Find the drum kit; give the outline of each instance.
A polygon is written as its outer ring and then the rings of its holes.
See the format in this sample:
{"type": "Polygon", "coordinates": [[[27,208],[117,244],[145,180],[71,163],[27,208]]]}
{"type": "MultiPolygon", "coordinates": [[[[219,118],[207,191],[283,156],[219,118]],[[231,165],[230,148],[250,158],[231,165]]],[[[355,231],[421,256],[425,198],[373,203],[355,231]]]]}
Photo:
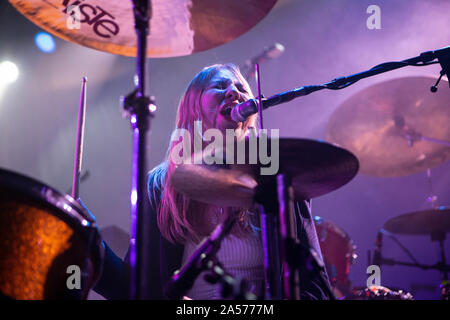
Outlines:
{"type": "MultiPolygon", "coordinates": [[[[259,205],[261,217],[266,270],[274,270],[283,275],[281,281],[273,274],[266,273],[266,299],[299,299],[301,288],[298,283],[299,261],[304,258],[312,261],[314,272],[326,269],[334,292],[329,295],[350,299],[410,299],[411,295],[392,291],[384,287],[353,288],[349,278],[349,267],[356,258],[355,245],[346,232],[330,221],[314,217],[325,266],[311,248],[306,248],[295,238],[293,223],[294,202],[307,200],[332,192],[352,180],[359,170],[365,174],[386,177],[406,175],[427,171],[450,160],[450,110],[448,106],[450,91],[440,90],[432,94],[426,94],[426,88],[433,79],[413,77],[387,81],[364,90],[344,102],[331,117],[326,130],[326,142],[304,139],[279,138],[279,170],[276,176],[259,175],[261,164],[225,165],[210,166],[189,164],[177,165],[171,180],[177,190],[196,200],[216,205],[231,205],[246,208],[259,205]]],[[[182,56],[210,49],[233,40],[257,24],[275,6],[276,0],[227,1],[187,0],[130,1],[8,0],[16,9],[35,24],[63,39],[88,47],[111,53],[137,57],[137,80],[135,91],[124,98],[124,108],[128,113],[133,132],[133,165],[131,197],[131,264],[130,298],[145,299],[148,288],[145,268],[148,239],[142,217],[147,207],[144,200],[146,171],[145,164],[146,133],[150,126],[154,101],[145,96],[145,58],[182,56]]],[[[44,184],[11,171],[0,169],[0,297],[16,299],[84,299],[102,273],[103,249],[95,218],[77,197],[81,169],[82,133],[77,140],[73,196],[63,194],[44,184]],[[81,290],[68,290],[66,268],[72,265],[81,267],[81,290]]],[[[401,215],[385,222],[384,229],[397,234],[427,234],[441,246],[441,261],[431,268],[442,271],[442,297],[448,299],[448,270],[443,247],[446,233],[450,231],[450,209],[437,208],[435,196],[431,201],[434,209],[401,215]]],[[[401,62],[381,65],[364,73],[337,79],[324,85],[304,87],[266,99],[271,104],[263,105],[259,91],[261,109],[322,89],[341,89],[365,77],[409,65],[427,65],[437,58],[448,73],[450,50],[445,48],[401,62]]],[[[181,296],[186,290],[183,270],[189,269],[191,278],[206,270],[219,270],[213,258],[234,221],[226,221],[203,244],[190,261],[198,268],[193,273],[191,266],[185,266],[172,279],[172,287],[178,291],[171,296],[181,296]]],[[[378,264],[385,262],[378,247],[378,264]]],[[[238,297],[251,297],[245,292],[239,292],[238,297]]],[[[221,270],[227,277],[228,286],[232,276],[221,270]]],[[[80,115],[79,130],[84,121],[80,115]]]]}

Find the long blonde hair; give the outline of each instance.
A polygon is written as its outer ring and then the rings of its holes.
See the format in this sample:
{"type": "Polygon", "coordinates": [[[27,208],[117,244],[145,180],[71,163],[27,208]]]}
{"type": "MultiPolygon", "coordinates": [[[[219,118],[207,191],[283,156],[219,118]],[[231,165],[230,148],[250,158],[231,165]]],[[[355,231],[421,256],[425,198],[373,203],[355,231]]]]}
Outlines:
{"type": "MultiPolygon", "coordinates": [[[[206,213],[213,208],[221,209],[215,206],[202,203],[191,199],[176,191],[170,181],[170,177],[176,165],[170,159],[171,150],[175,146],[176,142],[172,141],[169,146],[166,158],[164,172],[160,172],[162,180],[161,181],[162,197],[158,212],[158,226],[162,235],[167,239],[173,243],[183,243],[188,239],[195,242],[198,242],[209,233],[199,227],[205,220],[206,213]]],[[[232,72],[241,83],[252,99],[253,95],[247,82],[235,65],[231,64],[217,64],[205,68],[195,76],[188,86],[185,93],[181,99],[177,112],[176,123],[176,129],[185,129],[191,136],[191,144],[194,140],[194,130],[198,130],[194,124],[197,121],[202,119],[201,97],[204,91],[213,77],[222,69],[226,69],[232,72]]],[[[248,227],[249,223],[245,210],[240,210],[238,222],[238,227],[243,231],[248,227]]],[[[247,119],[242,125],[243,132],[250,128],[256,126],[257,115],[255,114],[247,119]]],[[[206,130],[204,122],[202,130],[206,130]]],[[[190,150],[195,150],[192,146],[190,150]]]]}

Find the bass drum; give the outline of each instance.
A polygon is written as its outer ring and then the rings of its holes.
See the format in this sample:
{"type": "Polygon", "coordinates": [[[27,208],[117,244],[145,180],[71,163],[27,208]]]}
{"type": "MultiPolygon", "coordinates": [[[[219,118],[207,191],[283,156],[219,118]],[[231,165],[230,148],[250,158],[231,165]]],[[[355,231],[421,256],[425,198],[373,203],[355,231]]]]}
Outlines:
{"type": "Polygon", "coordinates": [[[353,264],[357,257],[356,251],[356,247],[346,232],[332,222],[325,220],[319,216],[315,216],[314,220],[317,233],[326,268],[333,291],[337,298],[341,298],[344,297],[351,292],[352,284],[348,277],[350,265],[353,264]]]}
{"type": "Polygon", "coordinates": [[[45,299],[86,299],[90,289],[94,286],[101,273],[103,257],[100,235],[97,228],[95,218],[76,201],[37,181],[10,171],[0,169],[0,298],[21,300],[26,299],[38,300],[45,299]]]}

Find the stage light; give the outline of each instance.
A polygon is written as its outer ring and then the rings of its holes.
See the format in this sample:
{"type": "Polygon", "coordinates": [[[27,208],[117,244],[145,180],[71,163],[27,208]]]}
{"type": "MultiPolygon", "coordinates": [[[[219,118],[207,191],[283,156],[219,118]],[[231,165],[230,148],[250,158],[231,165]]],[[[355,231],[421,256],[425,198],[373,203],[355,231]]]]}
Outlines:
{"type": "Polygon", "coordinates": [[[12,83],[17,80],[19,73],[19,71],[17,67],[13,62],[8,61],[4,61],[0,63],[0,86],[5,86],[8,84],[12,83]]]}
{"type": "Polygon", "coordinates": [[[53,37],[49,34],[44,32],[40,32],[36,34],[35,39],[35,43],[38,48],[43,52],[48,53],[52,53],[56,48],[56,44],[53,37]]]}

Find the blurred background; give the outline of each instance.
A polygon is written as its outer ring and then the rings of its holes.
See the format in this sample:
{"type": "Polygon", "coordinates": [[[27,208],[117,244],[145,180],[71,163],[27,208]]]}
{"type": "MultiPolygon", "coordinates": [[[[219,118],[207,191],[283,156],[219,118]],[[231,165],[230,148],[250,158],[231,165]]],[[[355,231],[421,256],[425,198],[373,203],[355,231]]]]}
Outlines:
{"type": "MultiPolygon", "coordinates": [[[[81,198],[95,216],[105,237],[111,239],[113,249],[122,257],[126,251],[130,222],[131,131],[128,121],[122,117],[120,97],[132,92],[136,60],[91,49],[56,38],[44,40],[46,53],[36,45],[35,37],[42,30],[17,12],[6,0],[0,3],[0,61],[12,61],[18,68],[17,80],[0,88],[0,168],[12,170],[36,179],[62,192],[70,194],[71,190],[78,110],[82,76],[88,77],[87,102],[83,171],[89,173],[80,186],[81,198]]],[[[232,62],[240,66],[275,42],[286,47],[282,55],[261,65],[262,89],[265,96],[306,85],[325,83],[337,77],[361,72],[383,62],[402,60],[450,45],[449,0],[424,1],[420,0],[318,0],[314,1],[279,0],[274,9],[255,27],[237,39],[208,51],[182,57],[148,59],[148,93],[156,97],[157,111],[152,124],[148,148],[148,169],[152,168],[163,160],[174,123],[178,102],[189,81],[205,66],[217,63],[232,62]],[[373,3],[381,8],[381,29],[369,30],[366,23],[370,15],[365,11],[373,3]]],[[[350,269],[350,279],[355,286],[365,286],[367,277],[368,251],[373,249],[377,232],[387,220],[401,214],[431,208],[426,200],[430,193],[426,172],[406,176],[387,178],[359,174],[346,185],[331,193],[313,200],[313,214],[333,223],[346,232],[357,248],[358,257],[350,269]]],[[[419,68],[408,67],[363,80],[344,90],[318,92],[265,111],[265,128],[278,128],[282,137],[324,139],[326,127],[331,115],[346,99],[367,87],[391,79],[412,76],[438,77],[440,65],[419,68]]],[[[436,271],[397,266],[382,266],[381,285],[410,291],[417,299],[439,299],[440,274],[436,271]]],[[[402,244],[408,248],[421,264],[438,263],[438,247],[426,236],[397,236],[402,244]]],[[[450,161],[431,170],[433,189],[439,205],[450,205],[450,161]]],[[[408,257],[392,239],[385,237],[383,244],[383,256],[409,262],[408,257]]],[[[447,238],[445,244],[449,255],[450,244],[447,238]]],[[[441,83],[439,90],[450,90],[441,83]]]]}

